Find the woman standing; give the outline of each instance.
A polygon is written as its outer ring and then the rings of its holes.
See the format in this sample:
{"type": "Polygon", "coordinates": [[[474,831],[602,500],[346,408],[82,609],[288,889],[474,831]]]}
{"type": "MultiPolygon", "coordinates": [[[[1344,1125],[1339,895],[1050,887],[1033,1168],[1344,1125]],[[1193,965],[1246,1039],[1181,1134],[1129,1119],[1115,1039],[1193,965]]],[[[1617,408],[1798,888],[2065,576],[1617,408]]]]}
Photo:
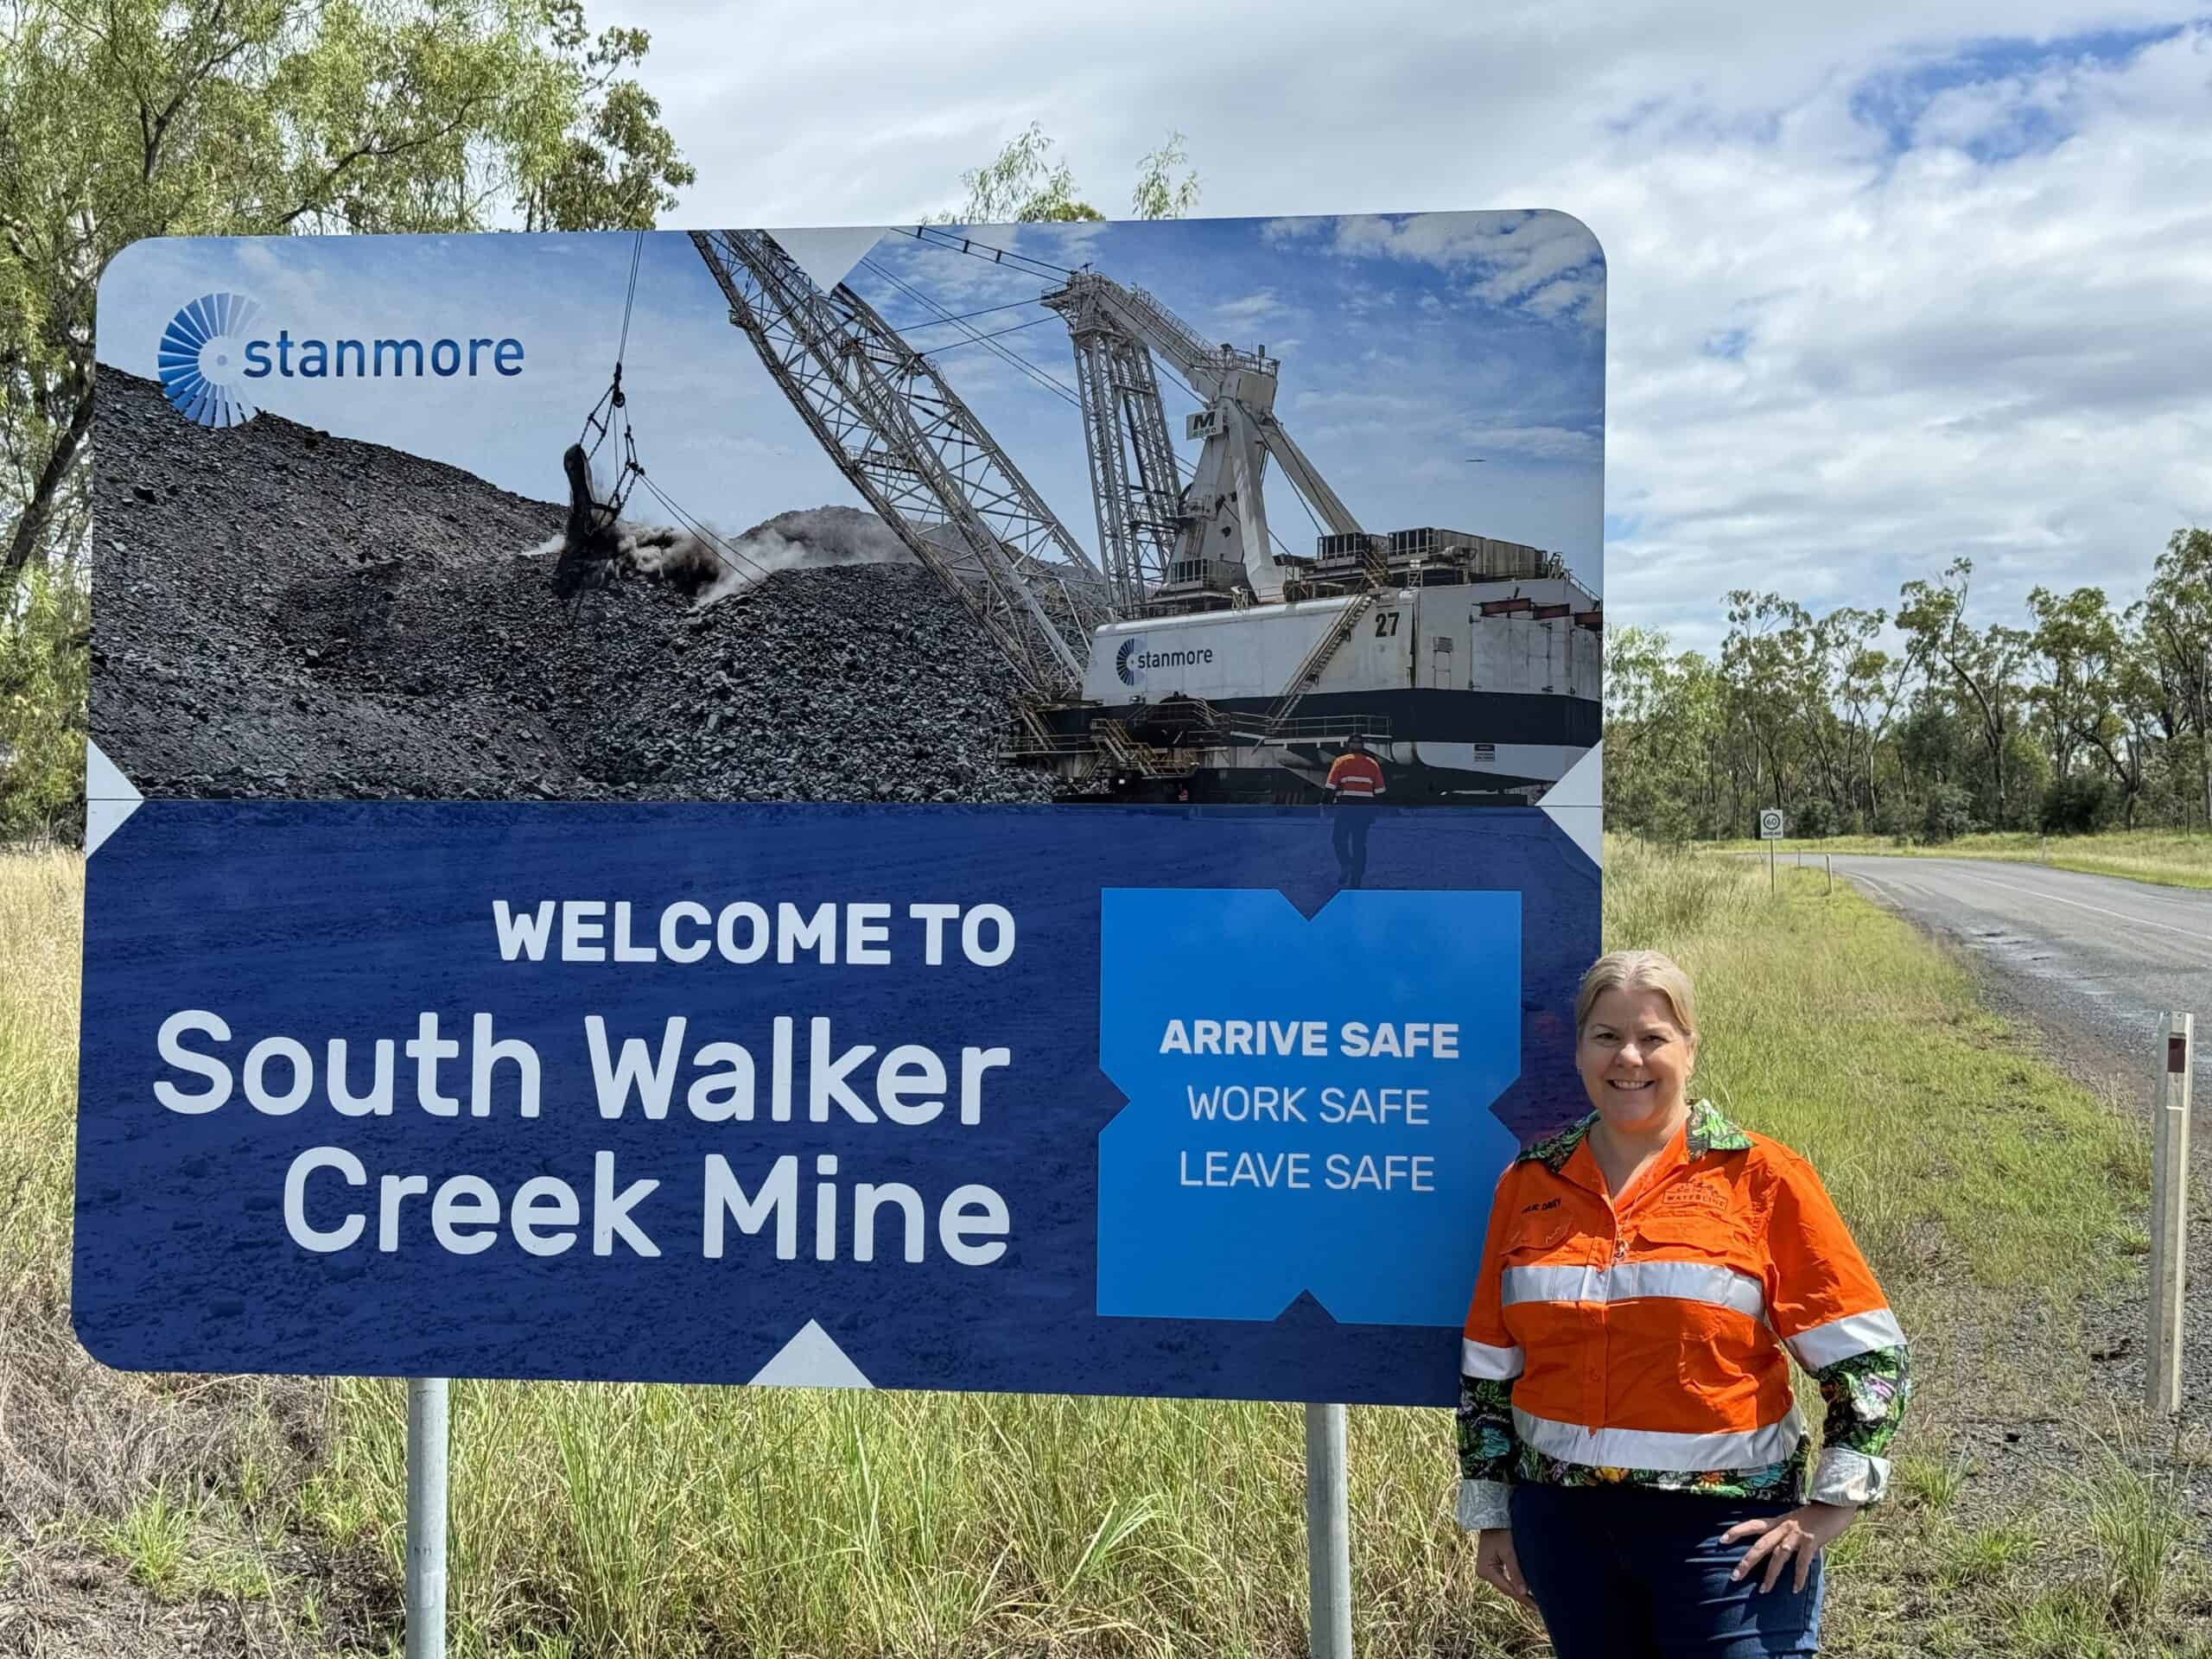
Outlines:
{"type": "Polygon", "coordinates": [[[1521,1153],[1498,1184],[1462,1350],[1459,1523],[1478,1535],[1478,1575],[1542,1615],[1560,1659],[1688,1655],[1736,1659],[1816,1653],[1822,1584],[1820,1554],[1888,1484],[1887,1449],[1910,1391],[1905,1343],[1879,1287],[1810,1165],[1778,1142],[1741,1130],[1688,1090],[1699,1042],[1693,988],[1680,967],[1656,950],[1607,954],[1586,974],[1576,1003],[1577,1065],[1593,1109],[1583,1121],[1521,1153]],[[1818,1462],[1793,1398],[1785,1350],[1817,1379],[1827,1412],[1818,1462]]]}

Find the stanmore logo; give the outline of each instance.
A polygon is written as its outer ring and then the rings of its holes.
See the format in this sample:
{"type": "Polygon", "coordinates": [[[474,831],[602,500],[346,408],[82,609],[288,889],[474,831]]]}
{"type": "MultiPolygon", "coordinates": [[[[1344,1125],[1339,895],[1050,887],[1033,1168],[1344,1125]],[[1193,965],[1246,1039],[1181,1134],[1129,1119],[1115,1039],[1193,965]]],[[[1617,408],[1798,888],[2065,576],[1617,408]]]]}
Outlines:
{"type": "Polygon", "coordinates": [[[297,338],[281,327],[273,339],[248,333],[262,308],[254,300],[232,292],[203,296],[180,308],[165,330],[158,351],[158,371],[166,397],[179,411],[199,424],[218,428],[241,424],[259,412],[250,395],[254,382],[268,379],[515,378],[524,372],[526,348],[514,337],[378,338],[297,338]]]}

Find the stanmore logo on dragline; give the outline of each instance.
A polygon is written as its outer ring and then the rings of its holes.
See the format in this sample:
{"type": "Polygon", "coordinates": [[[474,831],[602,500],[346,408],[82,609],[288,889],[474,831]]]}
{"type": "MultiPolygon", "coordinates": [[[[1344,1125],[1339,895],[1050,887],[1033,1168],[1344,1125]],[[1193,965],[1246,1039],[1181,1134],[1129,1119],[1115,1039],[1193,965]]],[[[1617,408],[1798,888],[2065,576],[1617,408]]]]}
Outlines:
{"type": "Polygon", "coordinates": [[[238,293],[207,294],[179,308],[164,331],[156,353],[159,377],[167,398],[183,416],[203,426],[219,428],[240,425],[257,414],[255,383],[272,378],[285,379],[407,379],[495,377],[512,379],[523,372],[526,351],[513,337],[377,338],[305,338],[280,327],[272,338],[248,333],[262,309],[256,302],[238,293]]]}
{"type": "Polygon", "coordinates": [[[1143,636],[1133,636],[1123,642],[1116,657],[1116,673],[1124,683],[1134,687],[1142,682],[1147,669],[1212,664],[1215,654],[1211,647],[1153,652],[1146,650],[1143,636]]]}

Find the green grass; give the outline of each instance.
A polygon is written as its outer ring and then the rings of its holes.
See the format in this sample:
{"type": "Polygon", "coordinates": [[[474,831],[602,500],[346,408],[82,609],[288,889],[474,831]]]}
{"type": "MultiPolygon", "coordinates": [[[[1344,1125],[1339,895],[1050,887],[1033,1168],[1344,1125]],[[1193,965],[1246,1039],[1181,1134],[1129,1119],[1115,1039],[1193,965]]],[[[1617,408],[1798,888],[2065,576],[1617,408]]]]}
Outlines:
{"type": "Polygon", "coordinates": [[[236,1602],[265,1600],[273,1593],[276,1580],[261,1550],[239,1543],[238,1519],[205,1497],[189,1495],[165,1484],[154,1488],[118,1520],[84,1528],[86,1539],[128,1566],[132,1578],[147,1587],[158,1601],[176,1601],[202,1595],[236,1602]]]}
{"type": "MultiPolygon", "coordinates": [[[[1277,1655],[1303,1650],[1301,1426],[1296,1408],[1230,1402],[461,1382],[454,1386],[452,1599],[460,1659],[746,1653],[847,1656],[1277,1655]]],[[[1806,1152],[1821,1172],[1915,1338],[1920,1398],[1897,1450],[1898,1492],[1834,1547],[1829,1652],[1845,1655],[2111,1652],[2117,1659],[2188,1649],[2194,1581],[2172,1556],[2169,1490],[2104,1468],[1997,1522],[1967,1514],[1976,1477],[1956,1428],[1970,1412],[2066,1410],[2088,1367],[2063,1359],[2081,1300],[2107,1285],[2139,1223],[2145,1175],[2139,1136],[2038,1063],[2009,1027],[1979,1007],[1961,966],[1851,893],[1790,870],[1778,895],[1742,861],[1664,855],[1617,842],[1607,870],[1608,943],[1667,947],[1698,976],[1707,1035],[1700,1084],[1736,1117],[1806,1152]],[[2040,1558],[2050,1539],[2074,1539],[2080,1560],[2061,1572],[2040,1558]],[[2019,1351],[2019,1330],[2041,1333],[2044,1352],[2019,1351]]],[[[188,1488],[156,1480],[99,1519],[101,1547],[166,1594],[276,1597],[294,1630],[322,1630],[332,1586],[270,1573],[268,1548],[286,1535],[377,1556],[396,1580],[403,1541],[404,1392],[396,1382],[340,1379],[316,1385],[335,1407],[327,1444],[302,1472],[255,1430],[222,1479],[188,1488]]],[[[1375,1657],[1540,1654],[1534,1627],[1480,1586],[1450,1512],[1453,1478],[1448,1413],[1356,1408],[1350,1420],[1358,1649],[1375,1657]]],[[[0,985],[41,988],[0,997],[0,1265],[57,1282],[66,1270],[79,865],[0,860],[0,985]]],[[[365,1649],[392,1645],[387,1612],[365,1649]]]]}
{"type": "Polygon", "coordinates": [[[1936,1516],[1948,1513],[1963,1491],[1971,1472],[1967,1463],[1961,1458],[1945,1459],[1910,1454],[1895,1459],[1893,1475],[1898,1491],[1936,1516]]]}
{"type": "MultiPolygon", "coordinates": [[[[2212,888],[2212,834],[2171,830],[2148,830],[2075,836],[2044,836],[2025,831],[1966,836],[1947,843],[1929,844],[1872,836],[1841,836],[1819,840],[1787,840],[1775,844],[1783,862],[1790,864],[1802,854],[1811,865],[1822,853],[1975,859],[2040,864],[2056,868],[2183,887],[2212,888]]],[[[1705,850],[1765,853],[1769,844],[1754,839],[1705,844],[1705,850]]]]}

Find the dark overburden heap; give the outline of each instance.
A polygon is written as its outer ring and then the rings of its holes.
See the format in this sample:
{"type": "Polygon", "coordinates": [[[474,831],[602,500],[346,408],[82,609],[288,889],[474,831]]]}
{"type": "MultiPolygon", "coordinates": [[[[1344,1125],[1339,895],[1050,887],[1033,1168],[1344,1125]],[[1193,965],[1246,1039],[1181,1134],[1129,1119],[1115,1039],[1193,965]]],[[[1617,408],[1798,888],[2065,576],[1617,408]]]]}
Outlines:
{"type": "Polygon", "coordinates": [[[917,566],[848,563],[854,546],[891,538],[873,518],[842,508],[779,516],[766,526],[786,548],[819,525],[826,568],[788,569],[700,611],[681,582],[629,575],[566,614],[548,584],[563,509],[510,494],[456,468],[264,415],[243,428],[204,431],[168,409],[154,384],[102,369],[98,397],[92,715],[93,738],[146,795],[160,797],[1014,801],[1048,798],[1046,779],[996,760],[1014,681],[958,603],[917,566]]]}

